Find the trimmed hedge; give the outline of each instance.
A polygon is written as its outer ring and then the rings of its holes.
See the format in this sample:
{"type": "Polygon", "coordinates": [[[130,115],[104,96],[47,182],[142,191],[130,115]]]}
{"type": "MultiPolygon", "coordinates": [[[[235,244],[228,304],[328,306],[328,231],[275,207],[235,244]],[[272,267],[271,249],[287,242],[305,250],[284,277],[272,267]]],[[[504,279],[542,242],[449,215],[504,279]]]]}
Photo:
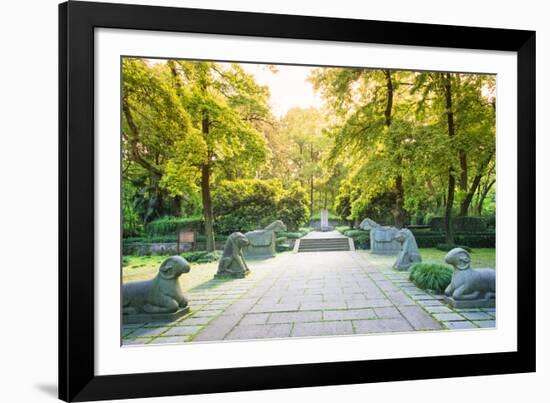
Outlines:
{"type": "Polygon", "coordinates": [[[472,250],[469,246],[452,244],[445,243],[441,243],[436,246],[436,250],[437,249],[441,251],[447,252],[455,248],[460,248],[464,249],[469,252],[473,251],[472,250]]]}
{"type": "Polygon", "coordinates": [[[207,263],[219,260],[222,254],[220,251],[209,252],[205,251],[195,251],[193,252],[187,252],[181,253],[181,256],[185,258],[188,262],[193,263],[207,263]]]}
{"type": "Polygon", "coordinates": [[[443,292],[445,289],[451,281],[453,271],[450,267],[438,264],[424,263],[416,263],[411,269],[409,277],[410,280],[421,289],[429,290],[433,290],[437,292],[443,292]]]}
{"type": "Polygon", "coordinates": [[[368,231],[357,229],[350,229],[342,231],[343,235],[347,236],[353,239],[354,243],[356,249],[370,249],[370,231],[368,231]]]}
{"type": "MultiPolygon", "coordinates": [[[[453,234],[454,240],[456,245],[464,245],[471,248],[495,248],[495,232],[482,232],[480,233],[457,233],[453,234]]],[[[445,244],[446,242],[445,236],[443,233],[433,232],[424,232],[422,231],[418,232],[412,231],[419,247],[428,248],[436,248],[438,244],[445,244]]]]}
{"type": "MultiPolygon", "coordinates": [[[[483,232],[481,233],[458,233],[454,234],[455,244],[465,248],[495,248],[495,232],[483,232]]],[[[412,230],[413,233],[417,242],[418,247],[423,248],[436,248],[440,245],[446,243],[445,235],[443,233],[421,230],[416,231],[412,230]]],[[[343,231],[344,235],[352,238],[357,249],[370,249],[370,231],[352,229],[343,231]]]]}
{"type": "Polygon", "coordinates": [[[198,232],[203,232],[204,220],[202,217],[189,217],[185,218],[166,216],[153,221],[148,224],[145,229],[147,235],[150,236],[174,235],[175,238],[178,229],[184,229],[195,230],[198,232]]]}
{"type": "MultiPolygon", "coordinates": [[[[465,216],[463,217],[453,217],[451,221],[453,231],[458,232],[484,232],[487,228],[487,222],[484,218],[480,217],[475,217],[465,216]]],[[[432,217],[428,224],[429,224],[432,231],[444,232],[444,217],[432,217]]]]}
{"type": "MultiPolygon", "coordinates": [[[[174,235],[150,236],[138,237],[124,238],[122,242],[126,244],[141,243],[173,243],[177,242],[177,237],[174,233],[174,235]]],[[[227,240],[228,236],[226,235],[221,235],[215,234],[215,241],[223,241],[227,240]]],[[[207,238],[203,235],[197,235],[197,242],[205,242],[207,238]]]]}

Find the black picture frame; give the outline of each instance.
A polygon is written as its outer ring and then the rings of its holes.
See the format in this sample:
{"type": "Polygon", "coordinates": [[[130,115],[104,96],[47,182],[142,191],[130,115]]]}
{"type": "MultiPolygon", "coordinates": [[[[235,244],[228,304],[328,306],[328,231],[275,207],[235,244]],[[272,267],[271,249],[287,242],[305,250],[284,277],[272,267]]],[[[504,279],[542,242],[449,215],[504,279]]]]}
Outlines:
{"type": "Polygon", "coordinates": [[[535,371],[535,32],[531,31],[296,16],[164,7],[81,2],[71,2],[59,4],[59,345],[59,398],[66,401],[82,401],[284,388],[528,372],[535,371]],[[514,352],[293,365],[98,376],[94,373],[94,29],[99,27],[135,30],[147,30],[350,42],[509,51],[517,52],[518,224],[517,296],[518,350],[514,352]]]}

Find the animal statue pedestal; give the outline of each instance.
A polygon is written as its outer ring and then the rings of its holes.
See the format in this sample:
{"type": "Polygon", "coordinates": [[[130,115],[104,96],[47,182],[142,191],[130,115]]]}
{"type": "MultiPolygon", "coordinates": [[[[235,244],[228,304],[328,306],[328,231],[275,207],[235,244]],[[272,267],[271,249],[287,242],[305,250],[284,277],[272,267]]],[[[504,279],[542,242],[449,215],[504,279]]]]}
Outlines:
{"type": "Polygon", "coordinates": [[[123,315],[123,324],[134,324],[154,322],[174,322],[176,321],[190,312],[189,306],[179,309],[175,312],[171,313],[159,313],[147,314],[145,313],[141,314],[123,315]]]}
{"type": "Polygon", "coordinates": [[[394,269],[398,271],[407,271],[414,263],[418,263],[422,261],[421,255],[420,255],[416,241],[413,234],[410,230],[406,229],[402,229],[397,232],[394,238],[397,241],[401,244],[401,250],[393,266],[394,269]]]}
{"type": "Polygon", "coordinates": [[[396,227],[382,226],[367,217],[361,223],[359,227],[363,230],[370,230],[370,250],[372,254],[389,255],[397,255],[401,250],[401,245],[395,238],[399,230],[396,227]]]}
{"type": "Polygon", "coordinates": [[[189,312],[189,307],[188,302],[184,295],[179,282],[180,275],[190,271],[190,265],[185,259],[179,256],[173,256],[164,260],[159,268],[158,274],[152,279],[144,281],[136,281],[123,284],[122,291],[122,320],[123,324],[129,324],[151,322],[171,322],[180,318],[189,312]]]}
{"type": "Polygon", "coordinates": [[[480,308],[495,308],[495,298],[484,299],[466,300],[455,300],[454,298],[445,296],[443,299],[443,302],[453,308],[457,309],[480,308]]]}
{"type": "Polygon", "coordinates": [[[241,232],[235,232],[229,236],[224,247],[224,250],[218,266],[218,271],[214,277],[216,279],[239,278],[243,278],[248,275],[250,271],[246,263],[243,253],[243,248],[249,245],[250,241],[241,232]]]}
{"type": "Polygon", "coordinates": [[[263,229],[251,231],[247,232],[245,235],[249,242],[249,245],[243,249],[245,257],[251,259],[264,259],[274,257],[276,254],[276,233],[287,230],[286,226],[281,220],[277,220],[272,223],[263,229]]]}
{"type": "Polygon", "coordinates": [[[454,248],[445,256],[445,262],[452,265],[454,269],[451,281],[445,292],[444,302],[454,308],[490,308],[495,307],[495,290],[496,278],[494,269],[472,269],[470,266],[471,259],[469,253],[465,250],[461,248],[454,248]]]}

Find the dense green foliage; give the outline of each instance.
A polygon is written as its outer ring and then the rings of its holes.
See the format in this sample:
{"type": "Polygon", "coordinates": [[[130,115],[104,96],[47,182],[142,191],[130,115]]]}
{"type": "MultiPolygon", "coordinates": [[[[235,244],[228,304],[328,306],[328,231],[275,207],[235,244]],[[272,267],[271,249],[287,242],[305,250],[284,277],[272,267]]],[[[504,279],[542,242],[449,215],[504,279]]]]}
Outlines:
{"type": "Polygon", "coordinates": [[[146,234],[149,236],[170,235],[174,235],[174,239],[178,230],[193,230],[202,232],[204,225],[204,220],[201,216],[195,217],[186,217],[188,218],[165,216],[148,223],[146,227],[146,234]]]}
{"type": "MultiPolygon", "coordinates": [[[[323,100],[323,108],[291,108],[282,116],[275,116],[271,109],[269,87],[260,85],[244,64],[124,58],[122,62],[122,205],[124,238],[173,236],[178,228],[194,229],[205,242],[207,251],[214,251],[216,235],[262,228],[278,218],[286,224],[291,234],[313,219],[319,221],[321,208],[330,210],[331,225],[346,224],[354,227],[367,216],[384,225],[431,224],[434,233],[417,233],[418,245],[434,247],[440,244],[461,244],[472,247],[494,246],[494,234],[485,230],[494,227],[496,190],[495,153],[495,75],[424,72],[353,68],[315,68],[308,79],[323,100]]],[[[357,246],[368,248],[369,233],[351,233],[357,246]]],[[[277,74],[274,65],[264,67],[277,74]]]]}
{"type": "Polygon", "coordinates": [[[442,293],[451,281],[453,271],[450,267],[438,264],[428,263],[417,263],[411,268],[409,278],[417,286],[422,289],[431,290],[442,293]]]}
{"type": "Polygon", "coordinates": [[[215,228],[218,233],[229,234],[236,231],[244,232],[265,227],[279,218],[286,224],[288,229],[297,229],[301,225],[305,223],[309,215],[307,194],[296,183],[285,190],[281,182],[277,180],[244,179],[244,180],[222,181],[213,194],[213,205],[215,213],[215,228]]]}
{"type": "MultiPolygon", "coordinates": [[[[487,228],[487,222],[484,218],[480,217],[471,217],[468,216],[464,217],[453,217],[452,221],[452,227],[453,231],[458,232],[484,232],[487,228]]],[[[444,231],[444,217],[432,217],[428,223],[433,231],[444,231]]]]}
{"type": "MultiPolygon", "coordinates": [[[[472,212],[482,215],[494,214],[495,77],[485,75],[340,68],[318,68],[311,79],[322,95],[336,122],[328,129],[334,145],[327,161],[348,172],[341,184],[334,207],[344,220],[361,220],[367,216],[384,223],[391,223],[400,227],[414,220],[418,224],[424,224],[426,213],[444,214],[449,220],[452,215],[464,216],[472,212]]],[[[452,238],[451,228],[445,236],[452,238]]]]}

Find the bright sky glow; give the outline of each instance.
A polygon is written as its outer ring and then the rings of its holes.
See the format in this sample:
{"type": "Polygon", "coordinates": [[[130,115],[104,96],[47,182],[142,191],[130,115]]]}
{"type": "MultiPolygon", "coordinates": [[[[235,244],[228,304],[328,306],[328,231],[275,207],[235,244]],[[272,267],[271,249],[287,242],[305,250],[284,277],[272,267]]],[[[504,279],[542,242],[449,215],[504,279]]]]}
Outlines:
{"type": "MultiPolygon", "coordinates": [[[[315,92],[311,83],[307,80],[314,67],[276,65],[277,72],[275,73],[270,70],[267,65],[260,64],[240,63],[245,71],[253,76],[258,84],[269,88],[270,94],[270,104],[272,108],[272,113],[277,117],[282,117],[287,113],[289,109],[296,107],[305,108],[313,107],[320,108],[323,104],[322,98],[315,92]]],[[[163,59],[146,59],[149,63],[153,64],[167,62],[163,59]]]]}
{"type": "Polygon", "coordinates": [[[284,116],[288,110],[294,107],[308,108],[312,107],[320,108],[323,104],[321,97],[315,92],[311,83],[307,81],[310,74],[314,67],[276,65],[278,71],[275,73],[268,69],[266,65],[256,64],[246,64],[244,63],[240,65],[249,73],[253,75],[257,83],[268,87],[271,95],[270,102],[273,114],[278,117],[284,116]]]}

